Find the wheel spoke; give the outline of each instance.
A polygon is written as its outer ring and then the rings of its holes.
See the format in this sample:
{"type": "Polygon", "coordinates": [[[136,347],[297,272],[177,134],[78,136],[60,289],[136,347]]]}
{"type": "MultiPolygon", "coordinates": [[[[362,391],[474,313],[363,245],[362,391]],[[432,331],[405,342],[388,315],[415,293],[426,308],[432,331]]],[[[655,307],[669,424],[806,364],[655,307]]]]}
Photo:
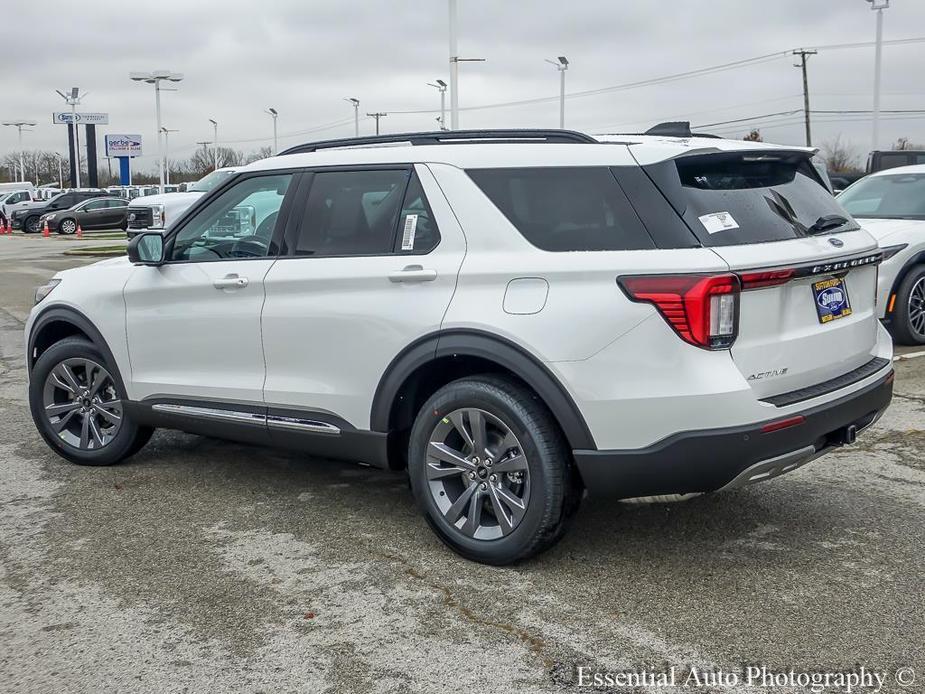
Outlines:
{"type": "Polygon", "coordinates": [[[109,376],[107,372],[97,365],[90,362],[86,362],[87,375],[87,379],[90,384],[90,397],[96,396],[101,387],[105,384],[109,376]]]}
{"type": "Polygon", "coordinates": [[[61,363],[52,371],[55,382],[62,388],[76,395],[80,389],[80,385],[71,369],[67,364],[61,363]]]}
{"type": "Polygon", "coordinates": [[[66,403],[54,404],[46,406],[45,411],[48,416],[59,416],[64,415],[77,409],[80,407],[80,403],[75,401],[71,401],[66,403]]]}
{"type": "Polygon", "coordinates": [[[465,458],[463,454],[443,443],[439,442],[431,441],[428,450],[428,455],[436,458],[441,461],[465,470],[475,470],[475,465],[465,458]]]}
{"type": "Polygon", "coordinates": [[[89,423],[89,428],[94,444],[94,448],[101,448],[103,445],[103,438],[95,417],[91,414],[87,414],[86,419],[89,423]]]}
{"type": "Polygon", "coordinates": [[[493,512],[500,528],[505,536],[513,530],[512,519],[504,508],[502,503],[498,495],[498,489],[495,485],[490,485],[489,492],[489,496],[493,512]]]}
{"type": "Polygon", "coordinates": [[[491,498],[493,509],[502,531],[505,535],[512,531],[522,518],[525,512],[525,505],[523,501],[501,486],[490,485],[491,498]],[[509,512],[505,510],[506,506],[509,512]]]}
{"type": "MultiPolygon", "coordinates": [[[[471,496],[467,512],[466,519],[461,530],[470,537],[474,536],[481,523],[481,516],[483,505],[483,493],[477,489],[471,496]]],[[[474,484],[471,486],[476,489],[477,485],[474,484]]]]}
{"type": "Polygon", "coordinates": [[[487,448],[487,435],[486,422],[483,414],[480,410],[468,410],[469,422],[472,432],[474,452],[478,457],[485,457],[489,455],[487,448]]]}
{"type": "Polygon", "coordinates": [[[54,429],[56,433],[60,433],[64,429],[74,416],[77,412],[77,408],[66,413],[62,416],[55,422],[51,423],[51,425],[54,429]]]}
{"type": "Polygon", "coordinates": [[[478,491],[478,484],[473,484],[463,490],[457,499],[444,514],[447,521],[451,524],[455,524],[470,501],[471,497],[478,491]]]}
{"type": "Polygon", "coordinates": [[[81,428],[80,443],[80,449],[88,449],[90,441],[90,416],[85,414],[83,417],[81,428]]]}
{"type": "Polygon", "coordinates": [[[522,471],[527,470],[527,462],[525,456],[519,454],[512,457],[495,463],[492,469],[493,472],[500,473],[522,471]]]}
{"type": "Polygon", "coordinates": [[[456,466],[447,467],[443,467],[438,463],[428,461],[426,470],[428,480],[440,480],[459,475],[465,474],[464,470],[456,466]]]}
{"type": "Polygon", "coordinates": [[[462,437],[467,446],[469,446],[472,450],[474,447],[474,443],[472,435],[466,427],[462,411],[457,411],[450,414],[449,418],[455,428],[462,437]]]}

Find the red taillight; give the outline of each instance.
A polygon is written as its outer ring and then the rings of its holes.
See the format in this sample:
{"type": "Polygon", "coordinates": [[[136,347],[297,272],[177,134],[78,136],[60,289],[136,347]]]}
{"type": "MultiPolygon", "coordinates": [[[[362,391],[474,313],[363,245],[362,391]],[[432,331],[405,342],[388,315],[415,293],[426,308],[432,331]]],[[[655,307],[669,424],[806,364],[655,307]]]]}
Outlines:
{"type": "Polygon", "coordinates": [[[800,425],[805,422],[805,417],[801,415],[800,415],[764,424],[761,429],[763,433],[770,433],[791,427],[800,425]]]}
{"type": "Polygon", "coordinates": [[[736,337],[738,318],[738,298],[740,291],[739,277],[731,274],[715,275],[692,274],[688,275],[653,275],[621,277],[617,280],[625,293],[634,301],[651,303],[681,338],[693,345],[708,349],[723,349],[731,346],[736,337]]]}
{"type": "Polygon", "coordinates": [[[795,275],[795,269],[781,269],[779,270],[774,270],[747,272],[740,274],[741,285],[743,291],[753,289],[784,285],[793,279],[795,275]]]}

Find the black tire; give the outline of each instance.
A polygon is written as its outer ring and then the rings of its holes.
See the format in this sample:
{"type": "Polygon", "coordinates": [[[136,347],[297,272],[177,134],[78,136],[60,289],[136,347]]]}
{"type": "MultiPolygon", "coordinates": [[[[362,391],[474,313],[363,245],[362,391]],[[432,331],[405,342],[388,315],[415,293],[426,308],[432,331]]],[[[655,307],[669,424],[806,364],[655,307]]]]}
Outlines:
{"type": "Polygon", "coordinates": [[[22,224],[22,231],[25,233],[37,233],[41,231],[41,228],[39,226],[39,216],[30,216],[25,218],[22,224]]]}
{"type": "Polygon", "coordinates": [[[412,490],[417,503],[432,529],[446,545],[465,558],[490,565],[504,565],[526,559],[552,546],[564,533],[568,521],[577,509],[581,491],[572,464],[570,450],[558,425],[543,403],[526,387],[511,379],[490,375],[480,375],[451,382],[436,392],[420,409],[410,435],[408,468],[412,490]],[[530,487],[524,515],[508,534],[490,539],[470,537],[443,516],[428,479],[428,452],[431,439],[440,423],[449,421],[445,416],[466,408],[476,408],[498,419],[518,439],[521,454],[525,457],[530,487]]]}
{"type": "MultiPolygon", "coordinates": [[[[117,389],[118,376],[114,365],[108,363],[103,355],[95,345],[84,338],[68,337],[49,347],[38,359],[30,375],[29,392],[29,404],[35,426],[48,445],[60,456],[78,465],[99,466],[111,465],[122,461],[139,451],[149,440],[153,432],[152,428],[139,426],[123,408],[120,427],[110,441],[96,449],[84,449],[66,442],[56,433],[50,420],[45,411],[44,391],[50,372],[67,359],[89,359],[103,367],[115,376],[113,390],[117,389]]],[[[124,401],[126,394],[115,392],[116,397],[124,401]]]]}
{"type": "Polygon", "coordinates": [[[896,342],[905,345],[920,345],[925,344],[925,325],[922,325],[920,317],[918,324],[921,328],[917,328],[913,321],[915,308],[911,304],[918,306],[922,298],[921,293],[925,287],[925,265],[919,265],[911,267],[901,281],[897,291],[894,311],[889,325],[889,329],[896,342]]]}
{"type": "Polygon", "coordinates": [[[66,218],[59,221],[57,227],[57,233],[64,235],[72,235],[76,233],[77,223],[75,219],[70,218],[66,218]],[[70,232],[66,230],[65,226],[67,222],[71,222],[74,225],[70,232]]]}

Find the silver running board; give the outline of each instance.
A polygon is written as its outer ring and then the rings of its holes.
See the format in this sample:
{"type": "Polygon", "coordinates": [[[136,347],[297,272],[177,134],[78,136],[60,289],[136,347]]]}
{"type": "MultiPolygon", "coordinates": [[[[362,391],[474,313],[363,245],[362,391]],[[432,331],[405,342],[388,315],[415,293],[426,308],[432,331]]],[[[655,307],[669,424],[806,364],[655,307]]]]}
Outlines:
{"type": "Polygon", "coordinates": [[[167,403],[152,404],[152,410],[169,414],[198,418],[263,426],[279,429],[301,431],[334,435],[339,435],[342,431],[332,424],[315,420],[273,415],[268,416],[263,414],[196,406],[167,403]]]}

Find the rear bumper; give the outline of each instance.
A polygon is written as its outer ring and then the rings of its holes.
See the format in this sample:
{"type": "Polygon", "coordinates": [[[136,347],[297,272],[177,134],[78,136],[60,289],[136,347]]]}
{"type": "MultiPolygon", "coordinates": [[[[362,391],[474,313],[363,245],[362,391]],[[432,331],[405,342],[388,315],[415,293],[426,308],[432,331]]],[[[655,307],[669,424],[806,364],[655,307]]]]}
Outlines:
{"type": "Polygon", "coordinates": [[[862,389],[826,404],[763,422],[738,427],[677,433],[649,447],[631,450],[573,451],[574,457],[589,494],[624,498],[714,491],[767,479],[792,470],[833,448],[851,441],[852,434],[874,423],[891,402],[893,387],[893,372],[891,368],[889,373],[862,389]],[[797,415],[805,417],[801,424],[769,432],[761,430],[764,425],[797,415]]]}

